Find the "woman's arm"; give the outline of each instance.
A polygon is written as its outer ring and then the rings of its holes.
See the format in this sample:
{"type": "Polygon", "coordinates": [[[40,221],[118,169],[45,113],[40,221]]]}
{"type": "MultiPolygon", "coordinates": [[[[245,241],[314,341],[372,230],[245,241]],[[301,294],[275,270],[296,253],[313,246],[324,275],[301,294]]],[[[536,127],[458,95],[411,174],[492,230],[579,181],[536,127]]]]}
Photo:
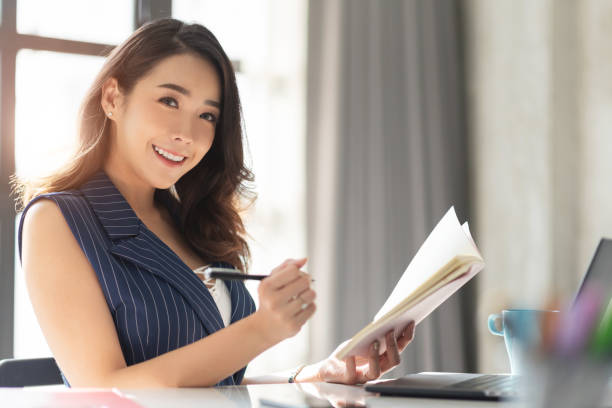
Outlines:
{"type": "Polygon", "coordinates": [[[73,386],[134,388],[145,387],[211,386],[242,368],[257,355],[283,339],[296,333],[315,310],[314,302],[302,311],[300,302],[286,302],[294,295],[302,294],[302,298],[315,299],[309,288],[309,281],[294,263],[288,262],[273,271],[273,275],[260,284],[260,309],[252,315],[198,341],[148,360],[128,367],[122,353],[113,321],[95,272],[72,234],[57,205],[49,200],[41,200],[31,206],[24,221],[22,252],[22,261],[29,295],[39,323],[51,350],[62,370],[73,386]]]}
{"type": "MultiPolygon", "coordinates": [[[[380,355],[377,341],[369,345],[369,356],[353,356],[340,361],[334,356],[350,339],[343,343],[326,359],[314,364],[306,365],[298,371],[294,378],[294,382],[328,382],[350,384],[358,384],[377,379],[383,374],[396,366],[400,363],[400,354],[413,338],[415,326],[414,322],[410,322],[404,329],[398,338],[394,338],[394,330],[389,331],[385,336],[386,350],[380,355]]],[[[242,384],[286,383],[295,370],[276,373],[243,379],[242,384]]]]}
{"type": "MultiPolygon", "coordinates": [[[[246,377],[242,380],[242,385],[257,384],[268,384],[287,383],[290,376],[294,374],[299,367],[294,368],[294,369],[277,372],[265,375],[246,377]]],[[[304,366],[299,372],[299,381],[295,378],[295,382],[318,382],[323,381],[318,373],[320,363],[304,366]]]]}

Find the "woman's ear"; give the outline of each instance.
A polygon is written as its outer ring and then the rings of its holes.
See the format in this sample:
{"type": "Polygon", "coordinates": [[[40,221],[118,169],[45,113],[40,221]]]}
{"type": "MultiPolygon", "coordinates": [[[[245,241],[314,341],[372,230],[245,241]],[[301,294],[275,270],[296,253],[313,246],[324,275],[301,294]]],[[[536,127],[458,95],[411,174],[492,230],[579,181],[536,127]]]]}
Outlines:
{"type": "Polygon", "coordinates": [[[117,118],[119,113],[119,109],[123,103],[123,94],[119,88],[118,81],[113,77],[108,78],[102,86],[101,95],[101,105],[103,110],[108,118],[112,120],[117,118]]]}

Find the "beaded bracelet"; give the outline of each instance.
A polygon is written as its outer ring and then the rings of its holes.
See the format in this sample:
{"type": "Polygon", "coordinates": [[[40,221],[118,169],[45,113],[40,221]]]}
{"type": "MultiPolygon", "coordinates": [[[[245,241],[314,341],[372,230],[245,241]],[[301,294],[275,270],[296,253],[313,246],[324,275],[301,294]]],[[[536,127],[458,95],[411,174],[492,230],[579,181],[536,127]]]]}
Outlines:
{"type": "Polygon", "coordinates": [[[300,366],[294,371],[293,372],[288,379],[288,383],[295,383],[295,379],[297,376],[302,370],[302,369],[307,365],[303,364],[300,366]]]}

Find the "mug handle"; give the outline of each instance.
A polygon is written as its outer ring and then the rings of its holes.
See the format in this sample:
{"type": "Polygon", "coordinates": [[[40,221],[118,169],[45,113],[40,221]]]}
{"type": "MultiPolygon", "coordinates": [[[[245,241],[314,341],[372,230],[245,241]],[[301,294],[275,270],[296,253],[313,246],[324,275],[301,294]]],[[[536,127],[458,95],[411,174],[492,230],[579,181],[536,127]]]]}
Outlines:
{"type": "Polygon", "coordinates": [[[502,318],[501,314],[490,314],[488,318],[488,328],[491,333],[498,336],[504,336],[503,330],[503,326],[501,331],[497,329],[496,322],[497,320],[502,318]]]}

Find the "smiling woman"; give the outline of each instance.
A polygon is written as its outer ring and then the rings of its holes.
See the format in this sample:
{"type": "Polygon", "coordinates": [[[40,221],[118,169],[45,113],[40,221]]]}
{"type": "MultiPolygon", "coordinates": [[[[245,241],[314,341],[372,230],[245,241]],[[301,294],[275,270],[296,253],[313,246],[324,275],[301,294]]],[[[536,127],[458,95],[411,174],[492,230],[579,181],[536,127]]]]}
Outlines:
{"type": "MultiPolygon", "coordinates": [[[[234,73],[229,60],[212,34],[207,30],[206,41],[188,46],[184,41],[172,40],[170,24],[144,26],[113,51],[92,85],[81,106],[78,154],[60,171],[45,178],[21,184],[24,206],[35,195],[55,191],[69,190],[81,185],[95,173],[103,169],[117,185],[140,218],[151,218],[157,211],[147,199],[141,201],[140,190],[133,195],[132,188],[122,189],[122,185],[154,186],[155,202],[164,202],[179,220],[188,242],[202,251],[208,262],[227,262],[246,270],[248,247],[242,236],[244,228],[238,214],[240,200],[252,198],[245,183],[252,180],[252,173],[244,166],[239,98],[234,73]],[[155,152],[154,146],[165,151],[167,157],[186,156],[184,161],[176,163],[155,152]],[[141,41],[144,36],[159,38],[159,43],[141,41]],[[215,233],[209,231],[212,226],[220,224],[226,226],[215,233]],[[192,96],[178,90],[193,90],[192,96]],[[163,86],[169,83],[180,83],[174,87],[163,86]],[[223,116],[220,110],[221,100],[224,107],[223,116]],[[135,52],[143,44],[148,46],[135,52]],[[162,44],[167,48],[161,53],[162,44]]],[[[188,36],[198,29],[193,25],[183,29],[182,35],[188,36]]]]}
{"type": "Polygon", "coordinates": [[[296,334],[315,311],[315,293],[310,287],[310,277],[301,270],[307,259],[287,259],[258,285],[259,309],[241,281],[203,282],[195,272],[206,264],[248,270],[249,252],[239,208],[253,199],[246,185],[253,177],[244,163],[240,104],[234,72],[227,56],[212,33],[199,24],[186,24],[174,19],[160,19],[141,27],[112,52],[85,98],[80,114],[79,153],[61,170],[41,180],[17,183],[24,208],[19,227],[18,241],[27,287],[38,321],[67,384],[90,387],[149,387],[231,385],[249,382],[322,381],[356,383],[374,379],[399,363],[399,352],[412,339],[412,328],[396,340],[392,335],[383,354],[379,355],[377,342],[371,345],[368,354],[339,361],[332,357],[289,374],[244,379],[246,365],[259,354],[283,340],[296,334]]]}
{"type": "MultiPolygon", "coordinates": [[[[188,53],[168,57],[159,63],[135,85],[128,98],[122,94],[116,78],[109,78],[102,88],[102,106],[115,125],[111,127],[110,140],[110,150],[115,154],[109,155],[104,167],[108,176],[133,174],[145,185],[150,185],[162,190],[168,189],[184,174],[196,167],[212,147],[221,104],[220,80],[216,70],[212,64],[198,56],[188,53]],[[181,85],[166,82],[180,77],[181,85]]],[[[140,204],[136,204],[138,213],[140,204]]],[[[224,145],[219,140],[218,145],[224,145]]]]}

